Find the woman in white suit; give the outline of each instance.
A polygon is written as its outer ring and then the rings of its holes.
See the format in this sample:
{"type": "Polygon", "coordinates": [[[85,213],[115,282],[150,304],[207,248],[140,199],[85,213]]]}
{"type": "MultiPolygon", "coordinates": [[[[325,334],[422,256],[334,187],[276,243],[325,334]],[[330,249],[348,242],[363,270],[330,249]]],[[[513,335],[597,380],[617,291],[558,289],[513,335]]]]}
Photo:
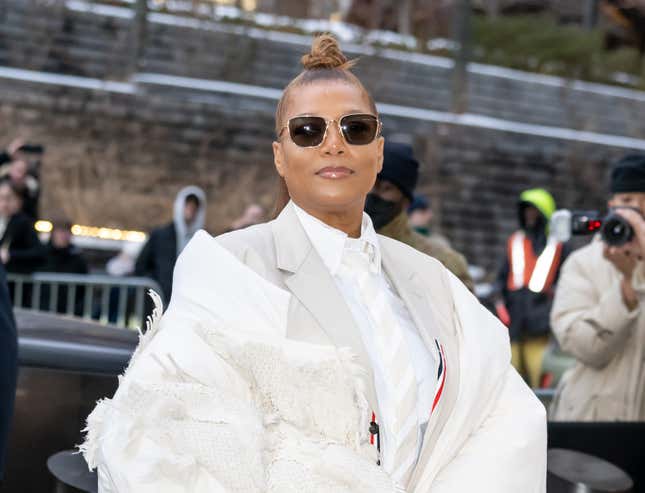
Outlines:
{"type": "Polygon", "coordinates": [[[545,410],[511,367],[507,330],[441,264],[401,243],[376,234],[362,207],[382,165],[383,142],[377,108],[333,38],[325,35],[315,39],[310,54],[303,56],[304,71],[287,86],[277,107],[274,161],[282,183],[276,220],[214,238],[200,231],[181,254],[174,275],[173,296],[166,314],[154,317],[113,399],[102,401],[88,419],[87,439],[82,448],[90,467],[99,467],[100,491],[141,492],[235,491],[244,492],[517,492],[545,492],[546,448],[545,410]]]}

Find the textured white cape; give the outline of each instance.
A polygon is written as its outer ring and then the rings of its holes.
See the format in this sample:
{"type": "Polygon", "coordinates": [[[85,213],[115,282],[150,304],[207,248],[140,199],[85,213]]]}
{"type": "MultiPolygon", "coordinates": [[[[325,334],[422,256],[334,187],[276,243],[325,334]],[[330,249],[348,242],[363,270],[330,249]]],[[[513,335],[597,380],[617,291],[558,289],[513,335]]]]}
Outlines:
{"type": "Polygon", "coordinates": [[[369,409],[362,391],[363,373],[347,350],[289,340],[284,337],[290,294],[265,281],[215,242],[209,240],[207,253],[192,243],[176,268],[172,302],[162,318],[159,304],[113,399],[100,401],[87,420],[87,437],[82,449],[91,468],[99,466],[100,492],[138,493],[155,492],[325,492],[393,492],[398,490],[377,464],[374,448],[368,445],[369,409]]]}
{"type": "MultiPolygon", "coordinates": [[[[376,454],[367,434],[370,410],[363,393],[363,373],[348,350],[285,339],[290,294],[266,281],[205,234],[198,234],[179,258],[175,272],[172,302],[161,318],[159,304],[113,399],[99,402],[87,421],[87,438],[81,448],[90,467],[98,467],[100,493],[246,492],[293,493],[380,493],[401,491],[376,464],[376,454]]],[[[502,339],[490,335],[500,324],[486,314],[458,280],[451,278],[460,343],[460,385],[456,408],[437,441],[427,462],[421,465],[414,493],[436,493],[470,491],[503,493],[544,492],[546,435],[543,410],[508,364],[508,355],[499,350],[502,339]]]]}

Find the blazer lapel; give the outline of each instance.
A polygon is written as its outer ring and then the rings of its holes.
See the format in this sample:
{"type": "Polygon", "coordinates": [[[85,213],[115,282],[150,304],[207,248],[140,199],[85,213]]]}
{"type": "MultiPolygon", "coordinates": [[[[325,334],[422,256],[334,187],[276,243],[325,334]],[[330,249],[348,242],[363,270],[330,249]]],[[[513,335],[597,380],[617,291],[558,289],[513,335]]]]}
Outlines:
{"type": "MultiPolygon", "coordinates": [[[[358,327],[348,306],[331,275],[313,246],[301,225],[293,208],[289,204],[273,223],[273,230],[277,261],[277,267],[285,272],[284,282],[297,300],[308,310],[335,347],[349,347],[357,358],[357,362],[366,371],[365,380],[366,398],[374,411],[378,414],[378,409],[372,367],[358,327]]],[[[288,323],[287,338],[295,330],[288,323]]],[[[301,335],[304,327],[298,327],[298,331],[301,335]]]]}
{"type": "Polygon", "coordinates": [[[406,264],[400,258],[395,261],[394,256],[388,249],[388,242],[380,242],[383,267],[389,279],[408,309],[426,345],[431,348],[434,346],[434,339],[439,337],[437,323],[427,297],[429,286],[424,286],[416,270],[408,269],[406,264]]]}
{"type": "Polygon", "coordinates": [[[381,241],[383,266],[390,280],[405,303],[410,312],[422,338],[429,349],[436,352],[435,337],[444,348],[446,381],[441,398],[435,411],[436,415],[431,416],[423,437],[422,447],[417,466],[407,488],[412,491],[424,470],[438,438],[454,407],[459,387],[459,350],[452,296],[446,274],[438,268],[436,278],[425,278],[419,273],[418,266],[407,264],[400,254],[390,250],[389,240],[381,241]]]}
{"type": "MultiPolygon", "coordinates": [[[[440,330],[439,342],[443,345],[445,360],[445,383],[441,397],[437,407],[431,417],[423,438],[423,442],[416,468],[408,486],[410,491],[414,491],[426,468],[431,465],[430,459],[437,441],[453,410],[456,403],[459,390],[460,371],[458,338],[454,328],[457,322],[453,313],[449,320],[445,320],[444,330],[440,330]]],[[[452,296],[446,296],[450,304],[448,305],[451,312],[453,311],[452,296]]],[[[447,285],[443,289],[451,289],[447,285]]]]}

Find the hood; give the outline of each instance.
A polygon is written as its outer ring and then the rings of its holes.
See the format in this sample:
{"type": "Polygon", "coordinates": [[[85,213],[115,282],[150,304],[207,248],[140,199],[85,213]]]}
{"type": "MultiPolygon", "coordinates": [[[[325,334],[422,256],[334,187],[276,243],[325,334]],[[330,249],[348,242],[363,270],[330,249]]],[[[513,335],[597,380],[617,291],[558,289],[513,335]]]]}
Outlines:
{"type": "Polygon", "coordinates": [[[546,226],[549,222],[551,217],[556,209],[556,204],[552,195],[546,190],[542,188],[533,188],[535,189],[524,190],[520,195],[518,203],[518,207],[519,221],[522,228],[525,228],[523,211],[526,206],[531,205],[535,207],[543,216],[543,224],[546,226]]]}
{"type": "Polygon", "coordinates": [[[203,229],[205,223],[206,209],[206,196],[203,190],[196,186],[187,186],[179,191],[174,202],[174,208],[173,221],[177,235],[177,255],[180,253],[196,231],[203,229]],[[183,216],[184,207],[186,199],[189,195],[194,195],[199,199],[199,205],[195,219],[189,226],[185,222],[183,216]]]}

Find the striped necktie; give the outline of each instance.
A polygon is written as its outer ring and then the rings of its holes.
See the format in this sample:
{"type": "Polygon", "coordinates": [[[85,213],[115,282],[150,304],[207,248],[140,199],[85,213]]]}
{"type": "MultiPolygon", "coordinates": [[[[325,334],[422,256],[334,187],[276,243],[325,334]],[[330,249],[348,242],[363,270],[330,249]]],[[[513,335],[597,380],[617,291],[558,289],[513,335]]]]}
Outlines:
{"type": "Polygon", "coordinates": [[[377,353],[384,366],[388,409],[381,407],[380,427],[385,429],[385,447],[382,451],[382,463],[385,469],[398,484],[405,486],[408,482],[417,460],[418,448],[417,383],[413,367],[410,361],[410,352],[401,327],[388,301],[384,287],[380,282],[380,275],[377,268],[370,265],[370,249],[374,247],[363,241],[362,246],[356,249],[346,249],[343,255],[341,275],[346,276],[356,284],[361,302],[367,310],[374,328],[373,341],[377,353]]]}

